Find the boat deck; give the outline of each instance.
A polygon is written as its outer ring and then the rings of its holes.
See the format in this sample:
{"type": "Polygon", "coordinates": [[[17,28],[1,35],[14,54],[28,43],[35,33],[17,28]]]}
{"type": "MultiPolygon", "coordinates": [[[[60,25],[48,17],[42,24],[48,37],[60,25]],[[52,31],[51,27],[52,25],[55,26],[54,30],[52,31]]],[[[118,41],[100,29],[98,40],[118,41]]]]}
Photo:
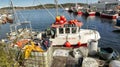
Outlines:
{"type": "MultiPolygon", "coordinates": [[[[81,58],[77,59],[73,57],[72,52],[68,53],[71,54],[67,57],[58,56],[54,57],[53,58],[53,59],[51,67],[82,67],[82,64],[83,58],[81,58]]],[[[95,59],[96,59],[97,63],[98,61],[99,67],[108,67],[108,63],[107,62],[109,61],[105,61],[100,59],[99,58],[96,54],[96,56],[89,56],[87,57],[91,57],[95,59]]],[[[72,50],[72,48],[60,48],[58,47],[53,49],[63,49],[72,50]]]]}

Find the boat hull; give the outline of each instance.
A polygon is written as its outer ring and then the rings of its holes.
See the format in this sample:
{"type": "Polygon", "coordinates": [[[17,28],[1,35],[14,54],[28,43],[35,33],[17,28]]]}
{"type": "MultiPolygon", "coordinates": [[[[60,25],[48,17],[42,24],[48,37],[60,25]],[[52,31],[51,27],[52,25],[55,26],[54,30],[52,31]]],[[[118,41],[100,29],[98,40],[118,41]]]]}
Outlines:
{"type": "Polygon", "coordinates": [[[84,15],[87,16],[95,16],[96,13],[94,12],[85,12],[84,15]]]}
{"type": "Polygon", "coordinates": [[[112,19],[117,19],[117,15],[112,15],[104,14],[99,15],[102,17],[100,18],[112,19]]]}
{"type": "Polygon", "coordinates": [[[83,15],[83,12],[79,11],[73,12],[75,15],[83,15]]]}

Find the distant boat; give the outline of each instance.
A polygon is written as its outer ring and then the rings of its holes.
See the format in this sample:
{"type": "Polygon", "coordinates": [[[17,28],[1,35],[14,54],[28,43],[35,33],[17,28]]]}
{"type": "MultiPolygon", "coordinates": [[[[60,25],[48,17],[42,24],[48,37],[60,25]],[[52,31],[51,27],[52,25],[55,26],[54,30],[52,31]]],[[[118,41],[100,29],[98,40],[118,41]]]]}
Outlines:
{"type": "Polygon", "coordinates": [[[13,23],[14,18],[13,15],[14,14],[9,14],[9,16],[8,14],[6,18],[8,23],[13,23]]]}
{"type": "Polygon", "coordinates": [[[80,15],[81,14],[82,15],[83,14],[81,10],[84,8],[80,6],[76,3],[75,6],[71,6],[70,8],[65,8],[65,10],[69,11],[67,12],[72,12],[80,15]]]}
{"type": "Polygon", "coordinates": [[[83,9],[83,15],[88,16],[95,16],[96,12],[89,8],[85,9],[83,9]]]}
{"type": "Polygon", "coordinates": [[[0,23],[4,24],[7,23],[7,18],[6,20],[7,16],[6,14],[2,14],[1,16],[0,14],[0,23]]]}
{"type": "Polygon", "coordinates": [[[103,11],[100,15],[101,18],[112,19],[117,19],[118,17],[118,13],[116,11],[112,10],[105,10],[107,11],[103,11]]]}

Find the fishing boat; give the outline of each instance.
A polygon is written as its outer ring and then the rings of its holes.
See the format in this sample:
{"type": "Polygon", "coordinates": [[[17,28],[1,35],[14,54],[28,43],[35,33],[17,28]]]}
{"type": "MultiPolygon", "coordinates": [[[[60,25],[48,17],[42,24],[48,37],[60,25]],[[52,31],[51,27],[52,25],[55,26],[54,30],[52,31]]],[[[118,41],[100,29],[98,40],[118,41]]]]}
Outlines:
{"type": "Polygon", "coordinates": [[[95,16],[96,12],[90,8],[85,9],[87,8],[83,9],[82,12],[83,10],[83,15],[88,16],[95,16]]]}
{"type": "Polygon", "coordinates": [[[0,14],[0,19],[2,24],[8,23],[7,22],[7,18],[6,20],[7,16],[6,14],[2,14],[1,16],[0,14]]]}
{"type": "MultiPolygon", "coordinates": [[[[54,38],[49,39],[52,40],[54,46],[55,45],[63,45],[61,46],[65,45],[66,42],[68,42],[72,45],[70,46],[74,45],[78,45],[76,44],[80,42],[82,44],[86,43],[90,40],[92,39],[98,41],[100,38],[100,36],[98,32],[94,30],[88,29],[81,29],[82,23],[81,21],[75,20],[71,20],[66,22],[62,22],[62,17],[65,18],[62,16],[60,16],[61,18],[61,20],[59,20],[59,16],[58,16],[56,17],[56,21],[54,24],[53,23],[51,27],[52,27],[50,31],[54,31],[54,38]],[[86,34],[86,36],[82,36],[85,35],[86,34]],[[58,21],[60,22],[57,22],[58,21]]],[[[52,34],[51,36],[53,36],[52,34]]]]}
{"type": "MultiPolygon", "coordinates": [[[[9,23],[13,23],[14,17],[12,13],[14,12],[12,12],[8,11],[10,12],[0,14],[0,23],[2,24],[9,23]]],[[[12,6],[12,3],[11,4],[12,6]]],[[[13,6],[12,7],[13,9],[13,6]]]]}
{"type": "Polygon", "coordinates": [[[107,11],[103,11],[100,15],[101,18],[112,19],[117,19],[118,17],[118,13],[116,11],[112,10],[105,10],[107,11]]]}
{"type": "Polygon", "coordinates": [[[81,10],[84,8],[80,6],[76,3],[74,7],[67,8],[65,9],[69,12],[71,12],[81,15],[83,14],[81,10]]]}
{"type": "Polygon", "coordinates": [[[76,3],[75,7],[73,9],[73,13],[75,13],[81,15],[83,14],[81,10],[84,8],[80,6],[76,3]]]}
{"type": "Polygon", "coordinates": [[[96,7],[92,6],[91,7],[89,3],[88,5],[88,0],[86,0],[87,2],[87,6],[85,6],[85,8],[83,10],[83,15],[88,16],[95,16],[96,14],[96,7]]]}

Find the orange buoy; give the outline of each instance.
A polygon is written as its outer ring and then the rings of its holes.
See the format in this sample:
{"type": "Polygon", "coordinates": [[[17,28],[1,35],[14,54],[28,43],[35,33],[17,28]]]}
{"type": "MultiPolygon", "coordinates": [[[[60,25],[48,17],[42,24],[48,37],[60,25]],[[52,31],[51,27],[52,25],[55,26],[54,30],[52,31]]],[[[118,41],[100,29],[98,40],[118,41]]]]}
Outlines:
{"type": "Polygon", "coordinates": [[[57,16],[56,18],[56,22],[59,22],[60,20],[60,16],[57,16]]]}
{"type": "Polygon", "coordinates": [[[71,44],[67,41],[65,44],[66,47],[71,47],[71,44]]]}

